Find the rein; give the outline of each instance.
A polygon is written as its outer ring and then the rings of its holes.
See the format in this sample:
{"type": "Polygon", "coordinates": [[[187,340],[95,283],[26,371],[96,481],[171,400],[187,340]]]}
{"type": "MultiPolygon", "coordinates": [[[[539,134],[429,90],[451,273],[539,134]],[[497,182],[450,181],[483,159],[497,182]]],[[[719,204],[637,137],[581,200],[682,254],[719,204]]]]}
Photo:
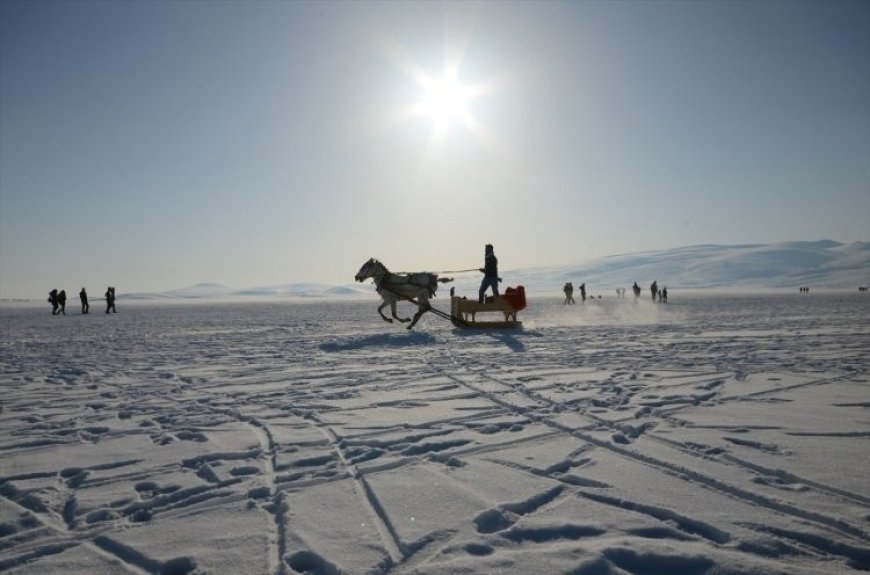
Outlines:
{"type": "MultiPolygon", "coordinates": [[[[437,275],[448,274],[452,274],[472,272],[476,272],[480,271],[480,268],[470,268],[472,269],[456,270],[441,270],[428,273],[433,273],[437,275]]],[[[405,274],[407,275],[418,272],[397,272],[400,274],[405,274]]]]}

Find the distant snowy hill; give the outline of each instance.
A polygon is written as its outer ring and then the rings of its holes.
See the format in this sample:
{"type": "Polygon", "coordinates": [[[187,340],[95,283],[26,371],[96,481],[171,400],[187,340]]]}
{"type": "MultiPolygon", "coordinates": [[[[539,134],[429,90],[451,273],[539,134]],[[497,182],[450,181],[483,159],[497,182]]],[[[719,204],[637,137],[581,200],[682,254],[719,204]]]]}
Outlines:
{"type": "MultiPolygon", "coordinates": [[[[701,245],[662,250],[610,256],[571,266],[513,269],[506,266],[509,256],[504,256],[501,274],[504,279],[503,286],[525,285],[527,290],[539,293],[559,293],[564,282],[586,283],[588,288],[597,292],[621,287],[628,288],[636,281],[645,290],[654,279],[662,287],[690,289],[713,288],[796,288],[800,286],[853,289],[870,284],[870,242],[858,242],[845,244],[829,240],[763,244],[729,245],[701,245]]],[[[216,283],[202,283],[186,288],[157,293],[124,294],[124,299],[183,299],[261,297],[342,297],[371,296],[374,292],[370,283],[338,285],[305,282],[237,290],[216,283]]],[[[438,294],[445,294],[452,286],[461,294],[477,293],[480,278],[478,274],[458,274],[454,283],[443,286],[438,294]]]]}
{"type": "Polygon", "coordinates": [[[656,279],[660,285],[682,288],[780,288],[804,286],[836,288],[855,288],[870,282],[870,243],[860,242],[844,244],[828,240],[813,242],[792,242],[773,244],[727,245],[703,245],[640,253],[612,256],[542,274],[535,274],[532,269],[519,274],[528,276],[531,283],[543,276],[557,283],[571,281],[604,287],[630,287],[636,280],[643,288],[656,279]]]}
{"type": "Polygon", "coordinates": [[[147,300],[175,300],[261,298],[315,298],[319,297],[356,296],[370,293],[371,289],[365,285],[353,285],[339,286],[321,283],[296,283],[273,286],[255,287],[243,289],[235,289],[216,283],[200,283],[193,286],[163,292],[139,293],[123,293],[123,299],[147,300]]]}
{"type": "Polygon", "coordinates": [[[321,296],[331,292],[336,287],[330,284],[316,283],[295,283],[290,284],[275,286],[252,288],[236,292],[236,295],[255,296],[293,296],[304,297],[321,296]]]}
{"type": "Polygon", "coordinates": [[[148,293],[128,293],[118,294],[118,298],[129,299],[186,299],[217,298],[230,296],[235,292],[232,288],[216,283],[200,283],[195,285],[184,288],[180,288],[164,292],[148,293]]]}

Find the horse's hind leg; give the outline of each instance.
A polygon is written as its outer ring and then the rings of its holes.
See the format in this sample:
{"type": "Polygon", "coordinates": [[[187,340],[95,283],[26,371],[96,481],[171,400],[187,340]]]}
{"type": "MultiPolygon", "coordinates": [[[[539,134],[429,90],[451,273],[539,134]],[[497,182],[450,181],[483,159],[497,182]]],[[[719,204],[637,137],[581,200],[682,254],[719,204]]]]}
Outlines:
{"type": "Polygon", "coordinates": [[[413,317],[410,324],[407,327],[408,330],[412,329],[422,315],[427,311],[428,311],[428,308],[426,309],[421,308],[413,317]]]}
{"type": "MultiPolygon", "coordinates": [[[[392,323],[392,319],[388,318],[383,312],[382,310],[388,305],[388,302],[384,301],[377,309],[378,312],[384,320],[385,321],[389,323],[392,323]]],[[[395,308],[395,304],[393,304],[394,309],[395,308]]]]}
{"type": "Polygon", "coordinates": [[[411,319],[409,318],[402,318],[398,317],[397,312],[397,301],[393,301],[391,304],[392,316],[399,321],[403,323],[405,323],[411,321],[411,319]]]}
{"type": "Polygon", "coordinates": [[[420,296],[418,306],[418,310],[413,317],[411,323],[406,327],[411,330],[423,314],[431,309],[431,307],[427,299],[420,296]]]}

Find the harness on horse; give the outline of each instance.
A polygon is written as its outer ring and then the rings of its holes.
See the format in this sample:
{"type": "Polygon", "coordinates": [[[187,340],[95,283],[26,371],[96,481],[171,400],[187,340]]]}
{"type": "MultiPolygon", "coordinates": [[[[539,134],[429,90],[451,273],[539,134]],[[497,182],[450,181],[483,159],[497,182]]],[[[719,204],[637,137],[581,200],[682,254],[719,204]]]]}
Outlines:
{"type": "Polygon", "coordinates": [[[383,290],[389,291],[401,297],[408,299],[403,293],[403,288],[408,287],[426,288],[430,297],[434,297],[437,289],[438,281],[438,275],[425,272],[421,272],[405,275],[399,275],[388,272],[376,287],[378,294],[383,290]]]}

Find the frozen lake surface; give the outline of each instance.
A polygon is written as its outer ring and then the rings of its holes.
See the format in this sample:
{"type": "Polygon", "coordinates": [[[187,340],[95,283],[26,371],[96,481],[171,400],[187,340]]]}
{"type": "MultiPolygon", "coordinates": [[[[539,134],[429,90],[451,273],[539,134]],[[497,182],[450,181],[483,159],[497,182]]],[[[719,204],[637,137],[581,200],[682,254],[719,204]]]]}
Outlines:
{"type": "MultiPolygon", "coordinates": [[[[376,297],[364,300],[239,303],[137,304],[118,300],[119,314],[105,315],[96,303],[85,317],[71,304],[66,317],[53,317],[47,304],[0,306],[0,571],[18,574],[390,574],[697,575],[857,573],[870,570],[870,410],[870,296],[857,293],[725,295],[672,293],[668,305],[610,297],[564,307],[560,298],[531,298],[521,332],[463,331],[428,313],[413,332],[378,318],[376,297]]],[[[432,303],[447,310],[450,300],[442,294],[432,303]]]]}

